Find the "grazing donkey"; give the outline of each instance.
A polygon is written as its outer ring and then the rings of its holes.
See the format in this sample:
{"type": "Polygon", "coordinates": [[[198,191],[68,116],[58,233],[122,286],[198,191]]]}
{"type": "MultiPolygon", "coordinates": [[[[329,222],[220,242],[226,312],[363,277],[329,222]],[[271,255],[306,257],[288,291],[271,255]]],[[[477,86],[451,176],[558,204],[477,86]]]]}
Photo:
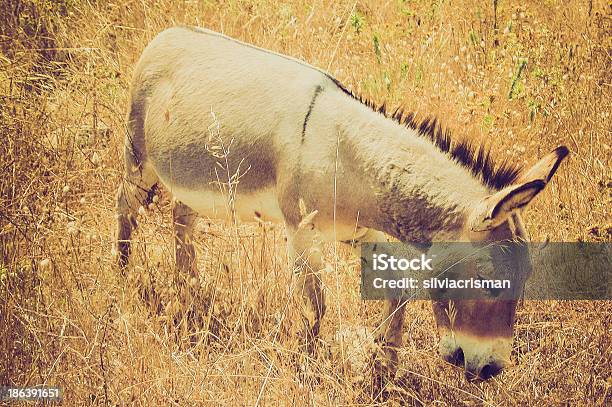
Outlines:
{"type": "MultiPolygon", "coordinates": [[[[173,212],[176,235],[176,265],[186,273],[195,273],[195,252],[190,237],[197,215],[213,217],[232,216],[248,220],[254,217],[285,223],[289,250],[298,271],[303,312],[310,334],[316,337],[325,308],[324,295],[317,272],[324,268],[319,242],[324,241],[358,242],[385,241],[387,235],[424,249],[434,241],[498,241],[515,238],[527,239],[520,212],[548,183],[569,150],[559,147],[525,172],[506,164],[495,166],[484,147],[474,148],[466,142],[452,142],[436,120],[417,121],[413,115],[397,111],[391,115],[354,96],[330,75],[303,62],[204,29],[179,27],[162,32],[145,48],[133,75],[125,151],[125,179],[117,193],[118,236],[117,247],[121,268],[128,263],[131,236],[140,206],[147,202],[159,182],[177,199],[173,212]],[[235,192],[228,212],[228,197],[219,191],[221,172],[231,174],[235,192]],[[212,145],[211,127],[230,151],[222,157],[212,145]]],[[[493,299],[434,303],[434,312],[441,340],[440,353],[445,359],[463,364],[468,376],[486,378],[498,372],[510,358],[516,302],[493,299]],[[453,324],[449,323],[449,306],[453,308],[453,324]]],[[[394,373],[404,317],[405,300],[387,300],[381,334],[385,363],[394,373]]]]}

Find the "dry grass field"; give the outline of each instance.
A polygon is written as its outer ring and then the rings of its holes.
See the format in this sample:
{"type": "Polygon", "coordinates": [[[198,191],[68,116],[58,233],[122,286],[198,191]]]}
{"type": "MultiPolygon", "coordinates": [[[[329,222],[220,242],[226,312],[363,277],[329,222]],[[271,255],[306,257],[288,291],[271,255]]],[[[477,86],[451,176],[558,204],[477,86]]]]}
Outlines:
{"type": "Polygon", "coordinates": [[[123,278],[113,259],[114,195],[122,173],[122,149],[128,88],[133,67],[145,44],[166,27],[182,23],[207,27],[257,45],[293,56],[329,71],[357,94],[423,114],[437,115],[457,136],[491,144],[497,157],[529,164],[562,143],[570,148],[571,156],[525,217],[532,240],[573,241],[612,241],[612,194],[611,147],[612,17],[608,1],[496,1],[303,1],[237,0],[219,1],[121,0],[0,0],[0,384],[25,386],[45,383],[64,388],[64,405],[599,405],[612,405],[612,304],[608,302],[527,301],[519,307],[511,367],[485,383],[467,383],[462,370],[443,362],[437,354],[437,336],[429,302],[409,303],[397,379],[378,400],[372,397],[369,357],[375,347],[370,333],[380,324],[382,303],[360,300],[358,262],[340,247],[326,247],[327,268],[323,276],[328,303],[318,354],[308,359],[299,350],[297,312],[290,303],[291,278],[282,226],[256,223],[236,224],[201,220],[197,227],[199,281],[188,281],[174,271],[170,197],[164,191],[141,219],[129,270],[123,278]]]}

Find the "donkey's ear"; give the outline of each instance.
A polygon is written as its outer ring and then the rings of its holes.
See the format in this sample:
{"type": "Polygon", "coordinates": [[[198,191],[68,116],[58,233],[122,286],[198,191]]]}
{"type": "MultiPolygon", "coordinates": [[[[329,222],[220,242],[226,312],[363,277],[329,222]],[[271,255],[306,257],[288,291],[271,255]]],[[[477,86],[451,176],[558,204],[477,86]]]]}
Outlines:
{"type": "Polygon", "coordinates": [[[564,146],[560,146],[545,156],[529,169],[522,173],[519,177],[517,183],[522,183],[537,180],[542,180],[547,183],[549,182],[561,163],[567,156],[569,152],[568,148],[564,146]]]}
{"type": "Polygon", "coordinates": [[[546,182],[542,180],[535,180],[529,182],[509,186],[494,194],[487,197],[475,211],[471,218],[470,227],[472,231],[477,232],[492,230],[506,221],[512,213],[528,205],[535,196],[546,187],[546,182]]]}
{"type": "Polygon", "coordinates": [[[569,150],[565,146],[561,146],[551,152],[538,161],[534,166],[520,175],[515,183],[484,199],[473,213],[470,220],[470,224],[471,230],[477,232],[490,230],[504,223],[512,213],[528,205],[531,201],[547,184],[550,180],[565,157],[569,154],[569,150]]]}

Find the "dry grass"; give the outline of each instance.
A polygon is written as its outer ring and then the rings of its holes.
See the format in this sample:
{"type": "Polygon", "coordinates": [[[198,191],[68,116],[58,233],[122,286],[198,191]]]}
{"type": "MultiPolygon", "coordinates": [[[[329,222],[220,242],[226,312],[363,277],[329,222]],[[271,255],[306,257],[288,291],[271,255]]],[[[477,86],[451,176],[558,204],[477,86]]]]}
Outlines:
{"type": "MultiPolygon", "coordinates": [[[[64,387],[66,405],[102,404],[171,405],[217,404],[232,405],[286,405],[375,404],[368,392],[367,352],[373,346],[363,327],[371,329],[380,323],[380,303],[360,301],[357,263],[344,253],[327,252],[331,267],[324,274],[328,303],[319,356],[307,361],[298,351],[294,308],[288,306],[290,283],[282,227],[267,225],[198,224],[197,241],[201,277],[190,295],[174,271],[168,197],[163,197],[142,221],[128,278],[122,278],[112,260],[114,190],[119,183],[127,91],[132,67],[145,44],[161,29],[179,23],[205,26],[258,45],[298,57],[330,71],[357,93],[426,113],[439,115],[458,135],[492,143],[497,154],[528,163],[559,144],[569,145],[573,155],[526,217],[533,240],[611,240],[610,59],[612,20],[607,2],[545,0],[521,7],[520,2],[499,1],[495,30],[492,2],[424,1],[351,2],[326,0],[285,4],[266,0],[186,1],[1,0],[0,19],[0,169],[0,251],[0,383],[24,386],[45,383],[64,387]]],[[[413,302],[409,306],[397,386],[388,390],[387,404],[602,405],[611,404],[611,302],[526,302],[519,310],[513,358],[515,365],[485,384],[465,383],[462,372],[441,361],[436,353],[436,337],[429,303],[413,302]]]]}

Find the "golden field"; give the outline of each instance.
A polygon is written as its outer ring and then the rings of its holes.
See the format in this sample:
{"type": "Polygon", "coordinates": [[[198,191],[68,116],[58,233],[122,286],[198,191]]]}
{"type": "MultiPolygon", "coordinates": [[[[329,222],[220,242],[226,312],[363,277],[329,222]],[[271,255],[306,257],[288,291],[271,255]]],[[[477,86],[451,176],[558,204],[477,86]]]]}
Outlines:
{"type": "Polygon", "coordinates": [[[529,3],[504,1],[354,1],[275,2],[267,0],[194,1],[0,0],[0,385],[57,385],[64,389],[63,405],[612,405],[612,304],[608,302],[527,301],[519,307],[512,358],[514,365],[486,383],[467,383],[462,370],[445,363],[437,354],[437,337],[430,305],[422,301],[409,303],[397,379],[379,398],[372,395],[369,356],[375,347],[370,334],[380,324],[382,303],[360,299],[358,262],[341,247],[328,246],[323,277],[328,303],[317,354],[309,359],[299,351],[297,312],[290,304],[291,277],[282,226],[266,224],[233,224],[200,219],[196,237],[200,281],[187,281],[175,272],[169,196],[166,192],[140,219],[131,264],[124,278],[112,254],[115,227],[114,195],[121,178],[127,96],[132,68],[145,45],[162,29],[179,24],[202,26],[303,60],[329,71],[357,95],[440,118],[457,136],[491,144],[497,157],[527,164],[563,143],[572,154],[525,216],[532,241],[612,241],[611,88],[612,16],[607,1],[542,1],[529,3]]]}

